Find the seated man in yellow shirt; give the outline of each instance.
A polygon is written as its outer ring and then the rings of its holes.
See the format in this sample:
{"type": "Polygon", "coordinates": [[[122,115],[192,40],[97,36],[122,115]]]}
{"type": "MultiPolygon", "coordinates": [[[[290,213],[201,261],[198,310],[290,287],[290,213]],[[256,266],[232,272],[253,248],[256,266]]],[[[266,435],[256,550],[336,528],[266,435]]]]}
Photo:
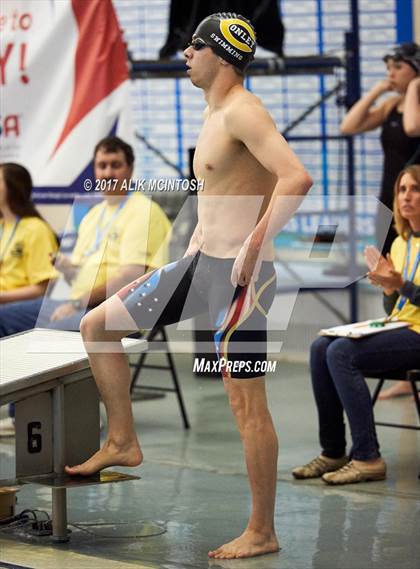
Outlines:
{"type": "Polygon", "coordinates": [[[0,337],[30,329],[36,326],[78,331],[81,319],[87,311],[100,303],[123,286],[151,268],[156,268],[166,263],[170,228],[170,223],[160,206],[139,192],[128,192],[128,184],[122,185],[132,177],[134,157],[132,147],[117,137],[107,137],[97,144],[94,154],[95,178],[102,180],[118,180],[110,184],[110,189],[102,193],[103,201],[91,209],[82,221],[74,250],[70,260],[61,255],[57,258],[56,267],[71,285],[70,300],[64,301],[42,298],[20,302],[13,302],[0,306],[0,337]]]}

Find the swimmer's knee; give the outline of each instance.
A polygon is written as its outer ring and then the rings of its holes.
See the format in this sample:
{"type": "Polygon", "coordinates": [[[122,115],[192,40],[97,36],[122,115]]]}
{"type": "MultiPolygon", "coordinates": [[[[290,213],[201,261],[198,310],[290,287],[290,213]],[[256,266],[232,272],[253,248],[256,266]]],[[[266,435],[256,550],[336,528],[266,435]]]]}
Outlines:
{"type": "MultiPolygon", "coordinates": [[[[103,304],[94,308],[84,315],[81,321],[80,330],[82,336],[84,340],[92,341],[99,338],[103,339],[110,334],[106,331],[106,311],[103,304]]],[[[111,335],[115,337],[115,334],[111,335]]]]}
{"type": "Polygon", "coordinates": [[[246,402],[243,398],[232,395],[230,398],[230,406],[241,435],[243,435],[247,432],[253,431],[253,433],[264,432],[267,427],[267,421],[270,421],[270,414],[267,407],[265,405],[261,406],[246,402]]]}
{"type": "Polygon", "coordinates": [[[254,406],[247,396],[246,392],[234,386],[234,381],[229,384],[228,396],[229,394],[229,404],[232,412],[236,419],[242,421],[252,414],[254,406]]]}
{"type": "Polygon", "coordinates": [[[81,321],[80,326],[80,331],[82,336],[84,340],[91,340],[96,334],[99,330],[99,319],[95,312],[96,309],[94,309],[86,314],[85,314],[81,321]]]}
{"type": "Polygon", "coordinates": [[[229,389],[229,402],[232,412],[237,420],[242,422],[246,422],[255,418],[263,418],[268,411],[267,400],[264,385],[261,378],[255,378],[255,380],[251,379],[234,379],[230,380],[229,389]]]}
{"type": "Polygon", "coordinates": [[[229,391],[229,404],[232,412],[239,426],[245,423],[247,415],[245,402],[244,398],[240,394],[229,391]]]}

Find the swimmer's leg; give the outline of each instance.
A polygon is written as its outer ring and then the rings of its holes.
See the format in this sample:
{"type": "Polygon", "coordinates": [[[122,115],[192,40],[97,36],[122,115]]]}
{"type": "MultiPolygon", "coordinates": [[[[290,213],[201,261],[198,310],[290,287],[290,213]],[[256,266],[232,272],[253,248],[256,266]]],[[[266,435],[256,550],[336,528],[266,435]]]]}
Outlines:
{"type": "Polygon", "coordinates": [[[216,330],[214,336],[217,353],[229,363],[244,363],[249,360],[252,369],[236,373],[224,372],[224,384],[228,395],[230,406],[238,427],[242,440],[252,498],[252,510],[246,529],[239,537],[208,553],[210,557],[219,559],[245,558],[279,551],[279,546],[274,527],[274,515],[277,473],[278,441],[267,402],[265,380],[261,373],[256,373],[256,362],[266,361],[266,316],[275,294],[275,274],[272,265],[267,263],[262,267],[260,280],[254,287],[238,288],[231,294],[232,302],[225,309],[227,294],[220,292],[220,287],[215,287],[210,310],[213,324],[216,330]]]}
{"type": "Polygon", "coordinates": [[[278,440],[267,403],[264,376],[252,379],[232,379],[225,376],[224,381],[230,405],[242,439],[249,481],[252,495],[252,508],[251,515],[246,528],[242,535],[214,550],[209,552],[209,557],[220,559],[245,558],[279,551],[279,544],[275,533],[274,522],[274,512],[276,492],[278,445],[278,440]]]}
{"type": "Polygon", "coordinates": [[[108,426],[108,436],[101,450],[84,463],[65,469],[68,474],[88,476],[104,468],[117,465],[136,466],[141,463],[143,457],[134,427],[130,396],[130,370],[120,339],[140,328],[151,329],[155,326],[166,325],[199,313],[205,308],[200,298],[192,296],[188,310],[184,310],[185,299],[188,294],[193,268],[192,259],[184,259],[145,275],[127,286],[102,304],[91,311],[82,320],[81,331],[89,359],[92,371],[107,412],[108,426]]]}
{"type": "Polygon", "coordinates": [[[136,325],[132,321],[119,297],[115,295],[99,306],[90,311],[82,320],[81,331],[89,356],[91,368],[107,411],[108,423],[108,435],[103,447],[88,460],[82,464],[70,467],[66,465],[65,470],[69,475],[78,475],[89,476],[109,466],[138,466],[142,461],[143,457],[134,427],[130,395],[130,372],[127,359],[120,340],[134,330],[136,325]],[[131,332],[120,330],[107,330],[107,320],[117,318],[120,323],[126,318],[127,322],[127,329],[131,332]],[[102,345],[104,349],[102,353],[98,351],[102,345]]]}

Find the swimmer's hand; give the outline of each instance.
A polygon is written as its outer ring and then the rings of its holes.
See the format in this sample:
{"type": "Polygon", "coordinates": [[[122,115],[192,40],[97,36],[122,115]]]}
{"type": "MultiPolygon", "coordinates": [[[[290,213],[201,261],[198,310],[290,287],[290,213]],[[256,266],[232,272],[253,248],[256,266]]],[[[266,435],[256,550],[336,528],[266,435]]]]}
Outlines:
{"type": "Polygon", "coordinates": [[[262,262],[261,248],[254,245],[250,235],[241,248],[236,258],[232,268],[231,279],[232,286],[247,286],[253,279],[254,283],[258,280],[262,262]]]}
{"type": "Polygon", "coordinates": [[[195,256],[199,250],[199,245],[195,243],[190,243],[186,251],[183,256],[183,258],[190,256],[195,256]]]}
{"type": "Polygon", "coordinates": [[[395,86],[392,82],[392,81],[387,78],[382,80],[378,82],[372,87],[370,92],[378,97],[384,93],[395,90],[395,86]]]}
{"type": "Polygon", "coordinates": [[[190,256],[195,256],[200,249],[203,242],[201,227],[199,223],[198,223],[192,235],[188,246],[183,258],[190,256]]]}

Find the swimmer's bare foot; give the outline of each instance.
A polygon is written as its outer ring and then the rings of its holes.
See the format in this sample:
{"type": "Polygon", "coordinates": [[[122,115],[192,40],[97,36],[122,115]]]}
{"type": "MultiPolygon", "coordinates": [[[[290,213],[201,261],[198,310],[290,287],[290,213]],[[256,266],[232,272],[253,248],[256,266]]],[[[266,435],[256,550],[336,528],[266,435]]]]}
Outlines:
{"type": "Polygon", "coordinates": [[[143,459],[143,455],[137,440],[136,439],[131,442],[122,446],[118,446],[107,440],[103,447],[82,464],[71,467],[65,466],[66,474],[73,475],[89,476],[101,470],[110,466],[136,466],[140,465],[143,459]]]}
{"type": "Polygon", "coordinates": [[[208,553],[209,557],[217,559],[228,559],[247,558],[279,551],[279,544],[275,534],[273,533],[269,535],[260,533],[247,529],[242,535],[228,543],[223,545],[217,549],[208,553]]]}
{"type": "Polygon", "coordinates": [[[391,387],[381,392],[378,397],[378,400],[385,400],[393,398],[412,394],[412,390],[410,382],[404,381],[399,381],[391,387]]]}

